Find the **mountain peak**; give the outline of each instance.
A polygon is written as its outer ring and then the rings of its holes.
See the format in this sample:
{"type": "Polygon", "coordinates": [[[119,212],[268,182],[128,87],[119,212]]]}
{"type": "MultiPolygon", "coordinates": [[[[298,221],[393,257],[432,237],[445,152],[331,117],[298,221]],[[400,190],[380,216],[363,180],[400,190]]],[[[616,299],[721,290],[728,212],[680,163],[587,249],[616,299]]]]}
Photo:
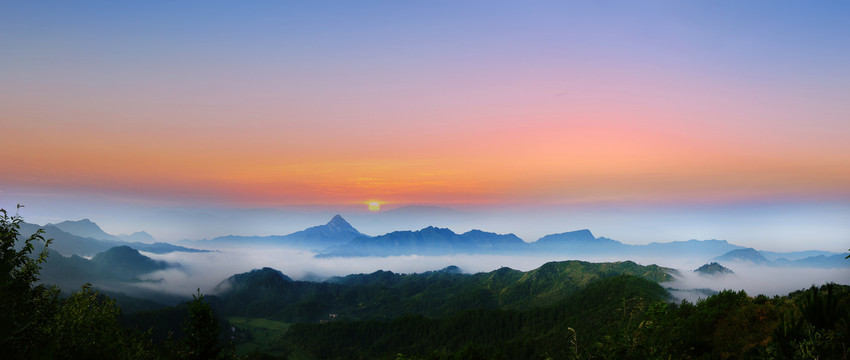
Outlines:
{"type": "Polygon", "coordinates": [[[547,235],[537,240],[537,244],[558,243],[587,243],[596,242],[598,239],[587,229],[583,229],[556,234],[547,235]]]}
{"type": "Polygon", "coordinates": [[[83,220],[73,221],[68,220],[58,223],[52,225],[61,230],[67,233],[78,236],[92,238],[92,239],[112,241],[121,241],[117,236],[106,233],[94,222],[89,219],[81,219],[83,220]]]}
{"type": "Polygon", "coordinates": [[[716,262],[712,262],[704,265],[693,271],[703,275],[716,275],[731,274],[735,272],[726,267],[716,262]]]}
{"type": "Polygon", "coordinates": [[[752,248],[744,248],[730,251],[723,255],[715,258],[712,260],[725,261],[743,261],[752,263],[757,264],[764,264],[769,262],[760,252],[752,248]]]}
{"type": "Polygon", "coordinates": [[[343,217],[339,215],[335,215],[326,225],[328,227],[332,230],[337,231],[352,231],[356,232],[357,230],[346,221],[343,217]]]}

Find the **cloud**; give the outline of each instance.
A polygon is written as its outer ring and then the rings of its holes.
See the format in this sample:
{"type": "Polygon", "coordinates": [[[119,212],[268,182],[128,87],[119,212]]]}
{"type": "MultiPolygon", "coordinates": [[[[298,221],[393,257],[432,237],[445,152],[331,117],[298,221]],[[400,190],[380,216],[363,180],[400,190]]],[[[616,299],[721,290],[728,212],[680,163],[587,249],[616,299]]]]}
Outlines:
{"type": "MultiPolygon", "coordinates": [[[[147,274],[144,279],[161,280],[157,282],[146,282],[139,285],[148,289],[162,291],[177,295],[189,295],[197,288],[206,293],[211,293],[220,282],[233,275],[264,267],[269,267],[279,270],[295,280],[324,278],[359,273],[371,273],[378,270],[386,270],[398,273],[418,273],[441,269],[454,264],[466,273],[489,272],[504,266],[523,271],[533,270],[550,261],[572,260],[562,255],[535,256],[481,255],[417,256],[366,257],[356,258],[314,258],[312,252],[278,247],[225,248],[219,252],[201,253],[144,254],[155,259],[180,264],[180,266],[147,274]]],[[[744,290],[749,294],[782,295],[817,284],[832,282],[847,284],[850,277],[850,269],[819,269],[763,267],[744,264],[725,264],[733,270],[735,274],[722,277],[709,277],[696,274],[692,270],[701,265],[700,261],[691,259],[633,258],[635,262],[644,265],[654,264],[680,269],[675,281],[661,285],[678,290],[705,289],[716,291],[725,289],[744,290]]],[[[690,293],[675,292],[674,296],[694,301],[699,297],[706,297],[704,293],[690,293]]],[[[579,260],[595,262],[621,261],[625,259],[610,257],[593,257],[579,260]]]]}
{"type": "MultiPolygon", "coordinates": [[[[714,291],[729,290],[739,291],[744,290],[751,296],[762,294],[769,296],[784,295],[794,291],[807,288],[813,285],[820,285],[830,282],[842,284],[850,284],[850,268],[830,269],[778,267],[759,266],[742,263],[723,264],[733,270],[734,274],[711,276],[702,275],[691,271],[681,271],[674,282],[663,284],[668,287],[681,290],[710,289],[714,291]]],[[[679,291],[672,294],[678,298],[694,302],[699,298],[706,298],[704,293],[689,291],[679,291]]]]}

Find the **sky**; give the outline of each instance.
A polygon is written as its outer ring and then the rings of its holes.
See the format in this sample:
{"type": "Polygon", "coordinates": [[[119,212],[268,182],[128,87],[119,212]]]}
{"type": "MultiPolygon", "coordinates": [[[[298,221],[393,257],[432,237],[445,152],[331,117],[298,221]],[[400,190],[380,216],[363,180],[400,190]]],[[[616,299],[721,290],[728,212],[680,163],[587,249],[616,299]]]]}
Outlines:
{"type": "MultiPolygon", "coordinates": [[[[554,221],[542,229],[588,228],[645,243],[663,232],[662,240],[725,236],[782,248],[821,247],[837,251],[850,247],[850,25],[850,2],[746,1],[676,2],[660,1],[184,1],[109,2],[105,1],[4,1],[0,6],[0,204],[7,209],[21,202],[35,219],[93,218],[107,228],[156,230],[156,223],[130,225],[133,219],[171,209],[255,209],[310,212],[360,209],[375,201],[389,208],[424,204],[481,213],[526,214],[515,218],[515,229],[555,208],[562,214],[585,214],[586,221],[554,221]],[[733,215],[756,219],[743,229],[733,215]],[[109,216],[123,211],[135,214],[120,221],[109,216]]],[[[503,216],[478,223],[498,227],[503,216]]]]}

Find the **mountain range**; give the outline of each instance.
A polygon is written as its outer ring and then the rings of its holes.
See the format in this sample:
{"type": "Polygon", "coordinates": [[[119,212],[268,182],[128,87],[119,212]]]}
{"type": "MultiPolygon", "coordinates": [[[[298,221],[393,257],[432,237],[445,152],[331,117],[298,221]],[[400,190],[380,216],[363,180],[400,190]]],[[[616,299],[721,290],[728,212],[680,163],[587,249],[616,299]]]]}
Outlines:
{"type": "MultiPolygon", "coordinates": [[[[335,241],[336,245],[320,249],[316,256],[322,258],[343,257],[393,256],[416,255],[431,256],[465,254],[508,254],[512,255],[561,254],[566,257],[607,256],[617,256],[625,258],[640,256],[683,258],[724,261],[742,261],[761,265],[826,268],[849,267],[850,262],[843,261],[846,255],[815,250],[789,253],[765,252],[775,260],[769,260],[757,250],[729,243],[725,240],[699,240],[677,241],[663,243],[655,242],[644,245],[631,245],[607,238],[594,236],[592,232],[586,229],[547,235],[532,243],[527,243],[512,234],[497,234],[474,229],[460,235],[448,229],[430,226],[417,231],[397,231],[378,236],[354,235],[360,233],[338,215],[327,225],[310,228],[304,231],[321,231],[325,239],[334,239],[320,244],[325,245],[335,241]],[[334,230],[331,223],[344,224],[345,231],[334,230]]],[[[301,236],[299,232],[281,238],[301,236]]],[[[317,249],[322,247],[318,244],[306,247],[317,249]]]]}
{"type": "Polygon", "coordinates": [[[205,246],[226,245],[239,245],[239,246],[250,245],[283,246],[311,250],[319,250],[344,244],[356,238],[366,236],[357,230],[339,215],[335,215],[327,224],[310,227],[304,230],[285,235],[259,236],[238,236],[232,235],[214,238],[207,240],[201,240],[197,242],[205,246]]]}
{"type": "Polygon", "coordinates": [[[436,271],[414,274],[398,274],[387,271],[378,271],[368,274],[357,274],[332,278],[322,282],[295,281],[276,269],[265,268],[231,276],[219,284],[210,300],[224,315],[233,316],[265,317],[286,321],[313,321],[326,319],[330,313],[337,319],[389,319],[406,314],[417,314],[433,317],[450,315],[466,309],[514,309],[549,306],[595,281],[620,275],[631,275],[655,282],[670,281],[675,270],[652,265],[642,266],[630,261],[606,263],[592,263],[580,261],[548,262],[536,269],[524,272],[504,267],[487,273],[463,274],[459,268],[452,266],[436,271]]]}
{"type": "Polygon", "coordinates": [[[42,282],[57,285],[64,290],[73,290],[86,283],[91,283],[99,287],[116,288],[121,284],[139,282],[141,275],[168,268],[172,266],[164,262],[154,260],[139,253],[139,251],[128,246],[116,246],[93,256],[90,260],[77,255],[65,256],[55,251],[48,249],[49,254],[47,260],[42,266],[40,274],[42,282]]]}
{"type": "Polygon", "coordinates": [[[520,251],[526,243],[516,236],[512,234],[503,235],[474,230],[461,234],[457,234],[448,229],[430,226],[418,231],[398,231],[375,237],[361,236],[355,238],[345,244],[323,250],[317,257],[347,257],[370,256],[421,255],[433,256],[438,255],[488,253],[504,253],[520,251]]]}
{"type": "MultiPolygon", "coordinates": [[[[833,268],[850,266],[850,262],[843,261],[846,255],[815,250],[786,253],[774,252],[763,252],[730,243],[724,240],[694,240],[638,245],[624,244],[616,240],[595,236],[590,230],[584,229],[543,236],[535,242],[527,243],[513,234],[499,234],[477,230],[457,234],[449,229],[430,226],[414,231],[396,231],[377,236],[364,235],[339,215],[335,215],[329,222],[286,235],[260,236],[226,236],[191,242],[206,248],[253,245],[290,247],[312,251],[320,258],[418,255],[431,256],[466,254],[533,255],[559,255],[565,258],[602,257],[632,258],[639,256],[697,259],[703,261],[740,262],[770,266],[833,268]]],[[[121,239],[154,239],[144,232],[138,232],[132,235],[112,235],[105,232],[95,223],[87,219],[44,225],[45,237],[55,239],[50,248],[64,255],[92,256],[116,246],[128,246],[137,250],[154,253],[210,251],[163,243],[126,242],[121,239]]],[[[22,234],[32,233],[41,226],[23,223],[22,234]]]]}
{"type": "MultiPolygon", "coordinates": [[[[770,260],[765,257],[763,253],[752,248],[744,248],[731,251],[718,257],[712,259],[718,261],[745,263],[753,265],[783,267],[831,268],[846,267],[850,266],[846,260],[847,254],[833,254],[827,255],[822,254],[791,260],[784,257],[779,257],[774,260],[770,260]]],[[[771,253],[775,256],[781,256],[783,253],[771,253]]]]}
{"type": "Polygon", "coordinates": [[[209,250],[194,249],[162,242],[155,242],[154,238],[145,232],[137,232],[131,235],[112,235],[105,232],[95,223],[87,219],[76,221],[65,221],[55,224],[49,224],[42,226],[35,224],[21,223],[21,234],[26,235],[34,233],[39,229],[44,229],[44,238],[53,240],[49,248],[65,256],[76,255],[89,257],[117,246],[128,246],[136,250],[159,254],[174,252],[208,252],[209,250]],[[145,240],[150,242],[128,241],[129,240],[145,240]]]}

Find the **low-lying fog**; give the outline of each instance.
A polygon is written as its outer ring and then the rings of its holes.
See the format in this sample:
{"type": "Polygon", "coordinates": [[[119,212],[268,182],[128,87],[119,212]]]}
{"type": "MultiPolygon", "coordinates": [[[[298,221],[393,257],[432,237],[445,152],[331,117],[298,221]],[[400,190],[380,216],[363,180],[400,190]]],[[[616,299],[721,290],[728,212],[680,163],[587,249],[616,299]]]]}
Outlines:
{"type": "MultiPolygon", "coordinates": [[[[532,270],[550,261],[572,260],[571,258],[557,255],[544,256],[471,255],[366,257],[350,258],[314,258],[311,252],[276,247],[265,248],[254,247],[243,249],[224,249],[219,252],[197,253],[143,254],[152,258],[180,265],[146,275],[146,279],[163,281],[143,283],[139,285],[150,289],[187,296],[199,287],[203,293],[214,293],[215,285],[232,275],[264,267],[269,267],[279,270],[295,280],[319,281],[328,277],[385,270],[401,273],[418,273],[445,268],[450,265],[456,265],[466,273],[489,272],[504,266],[523,271],[532,270]]],[[[744,290],[750,295],[764,294],[769,296],[786,294],[793,291],[830,282],[850,285],[850,269],[779,268],[736,263],[722,264],[733,270],[735,274],[717,275],[701,275],[691,271],[709,261],[700,259],[633,258],[635,262],[644,265],[654,264],[679,270],[676,280],[661,285],[673,289],[671,293],[679,300],[684,299],[694,302],[697,298],[706,296],[704,291],[687,291],[693,289],[710,289],[716,291],[725,289],[744,290]]],[[[594,262],[621,261],[626,259],[618,258],[592,257],[579,259],[594,262]]]]}

